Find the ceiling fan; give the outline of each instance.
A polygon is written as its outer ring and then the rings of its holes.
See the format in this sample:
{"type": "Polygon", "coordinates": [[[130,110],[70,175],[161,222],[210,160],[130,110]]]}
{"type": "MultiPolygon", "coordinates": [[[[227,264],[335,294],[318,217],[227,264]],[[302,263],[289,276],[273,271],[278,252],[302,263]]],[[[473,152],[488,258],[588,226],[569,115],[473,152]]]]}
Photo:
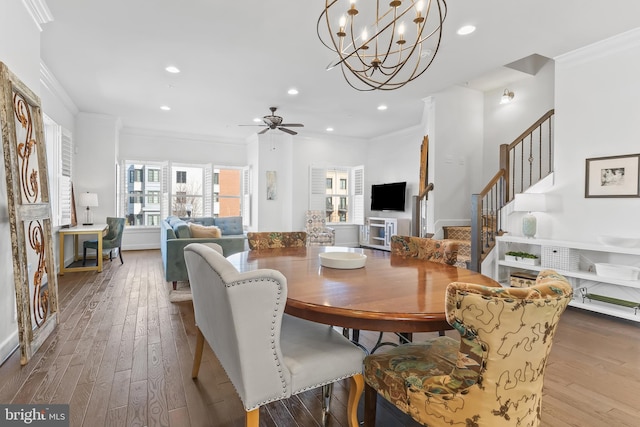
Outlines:
{"type": "Polygon", "coordinates": [[[284,132],[292,135],[296,135],[298,133],[292,130],[286,128],[289,127],[302,127],[305,125],[298,123],[283,123],[283,118],[275,114],[277,107],[270,107],[271,114],[269,115],[263,116],[262,121],[263,119],[264,124],[260,125],[239,125],[242,126],[266,126],[266,128],[257,133],[260,134],[264,134],[269,130],[278,129],[284,132]]]}

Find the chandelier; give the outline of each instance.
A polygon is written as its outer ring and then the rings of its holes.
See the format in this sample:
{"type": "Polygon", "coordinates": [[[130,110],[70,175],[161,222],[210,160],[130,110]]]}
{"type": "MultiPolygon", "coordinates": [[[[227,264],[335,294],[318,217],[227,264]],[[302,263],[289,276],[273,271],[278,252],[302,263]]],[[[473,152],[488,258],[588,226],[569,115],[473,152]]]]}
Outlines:
{"type": "Polygon", "coordinates": [[[443,24],[447,11],[446,0],[430,0],[422,1],[404,0],[387,0],[381,5],[380,1],[363,0],[363,10],[357,9],[356,0],[326,0],[324,9],[317,22],[318,37],[325,46],[337,54],[337,58],[328,65],[327,70],[340,65],[344,76],[350,86],[360,91],[383,90],[392,90],[400,88],[424,73],[433,62],[440,45],[443,24]]]}

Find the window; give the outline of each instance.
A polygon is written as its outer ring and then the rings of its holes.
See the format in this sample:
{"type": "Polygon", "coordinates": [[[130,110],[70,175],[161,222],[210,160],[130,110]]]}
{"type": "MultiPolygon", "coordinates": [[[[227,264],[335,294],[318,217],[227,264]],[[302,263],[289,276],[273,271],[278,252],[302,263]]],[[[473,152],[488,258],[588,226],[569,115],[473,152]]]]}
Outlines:
{"type": "Polygon", "coordinates": [[[149,204],[159,204],[160,202],[160,192],[158,191],[148,191],[146,196],[147,200],[146,203],[149,204]]]}
{"type": "Polygon", "coordinates": [[[364,224],[364,170],[363,166],[351,167],[334,167],[322,168],[311,166],[310,171],[310,195],[309,210],[325,210],[328,223],[341,223],[364,224]],[[339,183],[338,188],[334,188],[333,183],[339,183]]]}
{"type": "Polygon", "coordinates": [[[241,215],[247,218],[244,224],[250,224],[248,176],[249,168],[215,168],[206,164],[196,165],[174,164],[170,162],[156,162],[124,161],[118,167],[118,212],[127,218],[126,226],[158,226],[161,219],[171,215],[183,217],[190,216],[196,217],[209,216],[234,216],[241,215]]]}
{"type": "Polygon", "coordinates": [[[220,168],[214,169],[214,177],[218,176],[217,182],[214,180],[214,216],[219,217],[238,216],[242,216],[242,169],[220,168]]]}
{"type": "Polygon", "coordinates": [[[130,171],[130,180],[129,178],[130,183],[141,182],[143,181],[143,173],[142,169],[133,169],[131,170],[130,171]]]}
{"type": "Polygon", "coordinates": [[[159,182],[160,180],[160,170],[158,169],[148,169],[147,172],[147,181],[150,182],[159,182]]]}
{"type": "Polygon", "coordinates": [[[125,162],[123,166],[121,165],[121,174],[118,178],[120,182],[118,186],[120,197],[118,197],[118,210],[126,219],[125,225],[129,226],[142,226],[159,225],[148,221],[154,221],[154,215],[160,218],[161,204],[161,180],[162,176],[160,164],[155,163],[133,162],[125,162]],[[128,178],[123,183],[123,178],[128,178]]]}

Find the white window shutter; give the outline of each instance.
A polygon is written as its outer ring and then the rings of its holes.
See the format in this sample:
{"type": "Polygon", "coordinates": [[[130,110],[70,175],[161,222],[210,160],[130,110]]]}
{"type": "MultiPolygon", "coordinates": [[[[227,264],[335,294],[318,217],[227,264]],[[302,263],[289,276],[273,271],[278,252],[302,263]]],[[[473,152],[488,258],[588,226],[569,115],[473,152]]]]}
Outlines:
{"type": "Polygon", "coordinates": [[[213,213],[213,168],[211,164],[209,164],[204,167],[204,194],[203,198],[204,210],[204,216],[208,217],[213,216],[212,211],[213,213]]]}
{"type": "Polygon", "coordinates": [[[164,162],[161,167],[161,204],[161,208],[160,210],[162,219],[168,216],[171,214],[169,208],[170,205],[169,200],[170,187],[169,166],[168,162],[164,162]]]}
{"type": "Polygon", "coordinates": [[[352,186],[351,194],[353,195],[352,204],[352,222],[360,225],[364,225],[365,208],[364,203],[364,166],[358,166],[351,169],[351,180],[352,186]]]}
{"type": "Polygon", "coordinates": [[[251,226],[251,172],[250,167],[244,167],[242,170],[242,186],[241,190],[242,194],[242,198],[241,202],[242,206],[241,208],[243,220],[243,224],[247,226],[251,226]]]}
{"type": "Polygon", "coordinates": [[[309,181],[310,185],[309,198],[309,210],[320,210],[324,211],[326,208],[326,186],[327,178],[326,176],[327,172],[325,168],[320,168],[312,166],[310,168],[310,176],[309,181]]]}
{"type": "Polygon", "coordinates": [[[59,200],[57,209],[59,214],[59,225],[63,226],[71,224],[72,201],[71,194],[72,194],[73,164],[73,152],[72,133],[68,130],[61,127],[60,152],[60,174],[58,182],[58,194],[59,200]]]}

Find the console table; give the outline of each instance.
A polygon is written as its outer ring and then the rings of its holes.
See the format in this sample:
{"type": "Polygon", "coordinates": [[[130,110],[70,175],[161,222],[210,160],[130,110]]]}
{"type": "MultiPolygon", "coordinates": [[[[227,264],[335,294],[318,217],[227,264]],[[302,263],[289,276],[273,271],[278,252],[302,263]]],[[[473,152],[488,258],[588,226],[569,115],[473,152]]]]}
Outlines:
{"type": "Polygon", "coordinates": [[[59,274],[63,276],[65,272],[94,271],[101,272],[103,267],[102,246],[102,239],[108,228],[108,224],[95,224],[91,225],[84,225],[66,228],[63,228],[58,231],[59,235],[60,251],[60,269],[59,274]],[[65,237],[68,235],[73,236],[74,246],[74,262],[79,260],[78,251],[78,237],[81,235],[97,235],[98,244],[97,255],[97,265],[76,267],[65,267],[64,247],[65,237]]]}

